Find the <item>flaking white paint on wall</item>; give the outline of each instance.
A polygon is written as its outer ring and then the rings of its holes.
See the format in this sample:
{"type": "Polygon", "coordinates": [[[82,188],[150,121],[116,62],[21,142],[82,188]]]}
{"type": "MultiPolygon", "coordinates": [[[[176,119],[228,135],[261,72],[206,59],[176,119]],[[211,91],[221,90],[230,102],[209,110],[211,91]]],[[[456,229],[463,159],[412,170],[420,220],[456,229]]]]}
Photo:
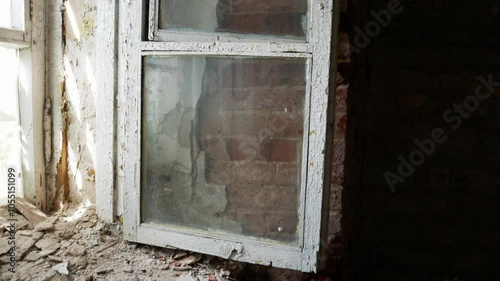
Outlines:
{"type": "Polygon", "coordinates": [[[97,11],[95,0],[78,1],[74,0],[59,0],[48,3],[47,43],[48,47],[48,61],[47,72],[49,81],[47,92],[52,104],[52,134],[51,138],[52,150],[50,163],[47,170],[48,194],[49,201],[55,198],[57,187],[61,188],[62,184],[59,179],[62,169],[67,171],[67,184],[69,188],[69,200],[75,203],[86,202],[95,203],[95,189],[96,127],[95,123],[96,109],[95,45],[95,36],[97,11]],[[61,167],[61,156],[67,153],[67,167],[61,167]],[[63,135],[67,135],[67,146],[63,140],[63,135]]]}

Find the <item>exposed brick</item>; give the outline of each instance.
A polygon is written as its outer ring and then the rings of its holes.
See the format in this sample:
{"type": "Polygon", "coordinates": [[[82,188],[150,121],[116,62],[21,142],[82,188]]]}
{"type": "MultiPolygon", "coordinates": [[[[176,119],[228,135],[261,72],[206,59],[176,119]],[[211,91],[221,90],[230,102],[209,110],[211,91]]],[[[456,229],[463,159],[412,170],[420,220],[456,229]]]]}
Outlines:
{"type": "Polygon", "coordinates": [[[276,35],[280,36],[289,35],[303,37],[304,33],[302,25],[302,16],[307,13],[307,1],[303,0],[295,0],[291,1],[285,0],[279,0],[279,2],[271,1],[248,1],[248,0],[233,2],[235,1],[224,0],[219,11],[219,16],[221,25],[221,29],[233,32],[259,34],[262,35],[276,35]]]}
{"type": "Polygon", "coordinates": [[[232,120],[231,115],[222,113],[212,112],[207,112],[201,109],[197,118],[197,128],[196,132],[198,141],[209,136],[220,135],[229,135],[231,128],[231,122],[232,120]]]}
{"type": "Polygon", "coordinates": [[[304,86],[305,88],[306,83],[305,60],[304,62],[296,63],[279,64],[271,68],[270,77],[271,75],[271,84],[274,88],[274,86],[284,86],[282,85],[291,86],[304,86]]]}
{"type": "Polygon", "coordinates": [[[348,34],[342,32],[340,33],[339,34],[339,51],[338,56],[339,62],[343,63],[344,62],[348,62],[350,59],[350,40],[348,34]]]}
{"type": "Polygon", "coordinates": [[[201,145],[202,144],[200,148],[206,152],[206,156],[209,158],[214,160],[225,161],[230,159],[229,156],[226,140],[221,138],[208,138],[210,139],[205,139],[201,141],[201,145]]]}
{"type": "Polygon", "coordinates": [[[257,162],[249,162],[239,165],[235,165],[234,170],[234,174],[235,182],[241,184],[254,184],[259,185],[274,184],[276,175],[276,168],[273,163],[261,162],[257,162]]]}
{"type": "Polygon", "coordinates": [[[301,116],[289,114],[272,114],[268,120],[268,127],[270,131],[270,135],[275,137],[279,137],[298,138],[296,139],[302,138],[303,134],[303,128],[304,126],[303,121],[303,117],[301,116]]]}
{"type": "Polygon", "coordinates": [[[271,151],[270,160],[276,162],[293,162],[297,161],[297,156],[299,152],[297,145],[297,141],[280,140],[276,139],[271,141],[271,151]]]}
{"type": "Polygon", "coordinates": [[[235,161],[250,160],[269,160],[270,150],[270,143],[269,139],[262,140],[255,138],[249,138],[235,139],[233,138],[228,140],[230,155],[231,160],[235,161]]]}
{"type": "Polygon", "coordinates": [[[304,33],[302,27],[302,17],[304,14],[297,12],[295,13],[279,14],[275,14],[267,16],[266,27],[265,32],[266,34],[289,35],[300,37],[304,37],[304,33]]]}
{"type": "Polygon", "coordinates": [[[332,183],[332,191],[336,191],[335,192],[331,192],[330,197],[330,211],[334,211],[341,212],[342,204],[342,191],[343,189],[341,185],[336,183],[332,183]]]}
{"type": "Polygon", "coordinates": [[[234,169],[231,163],[214,161],[207,161],[207,165],[205,174],[206,174],[208,184],[209,183],[222,184],[224,185],[232,183],[234,179],[234,169]]]}
{"type": "Polygon", "coordinates": [[[243,232],[252,235],[266,236],[266,218],[264,213],[263,212],[257,213],[252,213],[242,212],[238,214],[237,218],[238,222],[242,224],[243,232]]]}
{"type": "Polygon", "coordinates": [[[334,136],[336,140],[344,140],[345,138],[347,122],[347,114],[345,113],[336,113],[335,120],[336,125],[335,128],[335,134],[334,136]]]}
{"type": "Polygon", "coordinates": [[[245,14],[239,15],[234,14],[230,15],[227,15],[224,20],[227,22],[226,30],[234,32],[246,33],[261,34],[265,32],[266,26],[266,16],[261,14],[245,14]]]}
{"type": "Polygon", "coordinates": [[[336,101],[335,110],[336,114],[338,112],[346,113],[347,111],[347,98],[348,88],[344,87],[338,87],[336,91],[336,101]]]}
{"type": "Polygon", "coordinates": [[[340,236],[342,232],[342,226],[341,222],[342,214],[341,205],[340,208],[335,205],[331,205],[330,210],[337,210],[335,211],[330,211],[329,214],[329,236],[328,240],[331,240],[332,238],[340,236]]]}
{"type": "Polygon", "coordinates": [[[269,73],[271,65],[281,63],[278,61],[274,61],[249,59],[243,60],[234,60],[232,65],[225,68],[221,77],[223,87],[232,89],[237,88],[243,88],[241,89],[256,87],[267,87],[269,83],[269,73]]]}
{"type": "Polygon", "coordinates": [[[299,165],[295,164],[278,164],[277,167],[276,184],[279,185],[300,186],[299,180],[298,182],[299,177],[298,176],[300,172],[299,169],[299,165]]]}
{"type": "Polygon", "coordinates": [[[238,212],[246,210],[258,210],[262,209],[274,211],[285,210],[290,210],[294,211],[298,210],[298,189],[293,187],[262,186],[248,185],[231,185],[227,187],[227,197],[230,198],[228,204],[228,208],[232,210],[238,210],[238,212]]]}
{"type": "Polygon", "coordinates": [[[333,165],[332,168],[332,185],[341,185],[343,180],[344,172],[344,166],[343,164],[339,164],[337,165],[333,165]]]}
{"type": "Polygon", "coordinates": [[[343,165],[345,157],[345,141],[343,140],[334,140],[333,159],[333,165],[343,165]]]}
{"type": "Polygon", "coordinates": [[[229,1],[233,13],[248,13],[283,12],[287,13],[296,11],[305,12],[307,11],[307,0],[277,0],[273,1],[265,0],[233,0],[229,1]]]}
{"type": "Polygon", "coordinates": [[[261,90],[255,90],[251,91],[245,90],[239,90],[237,96],[242,98],[241,101],[241,107],[245,110],[269,110],[283,112],[294,112],[300,113],[304,111],[305,90],[277,89],[263,89],[261,90]]]}
{"type": "Polygon", "coordinates": [[[200,105],[203,105],[205,111],[212,112],[228,111],[232,111],[241,110],[242,105],[240,97],[237,97],[232,89],[217,89],[217,92],[209,94],[209,93],[205,94],[200,101],[200,105]]]}
{"type": "Polygon", "coordinates": [[[259,114],[253,113],[246,113],[242,114],[234,114],[230,122],[231,134],[236,135],[242,135],[259,136],[259,132],[267,128],[268,128],[267,121],[267,116],[259,114]]]}
{"type": "Polygon", "coordinates": [[[275,214],[267,216],[266,221],[266,228],[269,233],[279,233],[296,234],[298,226],[298,216],[295,212],[290,214],[283,214],[281,215],[275,214]]]}

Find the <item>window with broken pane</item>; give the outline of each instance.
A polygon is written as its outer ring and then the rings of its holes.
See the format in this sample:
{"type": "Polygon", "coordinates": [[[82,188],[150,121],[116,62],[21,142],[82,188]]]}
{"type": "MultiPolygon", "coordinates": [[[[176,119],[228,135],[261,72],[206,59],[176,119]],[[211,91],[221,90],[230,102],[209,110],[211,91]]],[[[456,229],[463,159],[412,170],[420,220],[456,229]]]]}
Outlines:
{"type": "Polygon", "coordinates": [[[143,222],[162,224],[176,227],[203,230],[228,235],[249,237],[296,245],[299,238],[300,222],[299,201],[304,143],[304,111],[306,95],[306,59],[239,57],[189,56],[148,56],[143,58],[142,153],[142,191],[141,218],[143,222]]]}
{"type": "Polygon", "coordinates": [[[267,0],[159,0],[159,12],[158,19],[159,29],[170,30],[212,32],[225,32],[246,34],[281,36],[295,38],[305,38],[307,25],[308,0],[275,0],[271,1],[267,0]]]}

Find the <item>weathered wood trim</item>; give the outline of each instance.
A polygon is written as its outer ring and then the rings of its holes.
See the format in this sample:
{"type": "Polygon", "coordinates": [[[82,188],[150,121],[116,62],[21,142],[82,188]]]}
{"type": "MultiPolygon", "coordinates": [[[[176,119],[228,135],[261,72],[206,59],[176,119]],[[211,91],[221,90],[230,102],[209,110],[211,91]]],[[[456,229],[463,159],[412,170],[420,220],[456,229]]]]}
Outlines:
{"type": "Polygon", "coordinates": [[[159,15],[159,0],[149,0],[149,4],[148,23],[148,39],[150,40],[154,40],[158,31],[158,25],[159,19],[158,21],[159,15]]]}
{"type": "Polygon", "coordinates": [[[208,232],[198,232],[188,231],[184,232],[178,229],[170,228],[165,228],[157,225],[145,224],[138,226],[137,241],[135,242],[153,245],[161,247],[170,246],[229,259],[256,264],[296,270],[301,270],[301,261],[302,253],[300,247],[294,247],[272,243],[258,242],[234,238],[218,236],[208,232]]]}
{"type": "MultiPolygon", "coordinates": [[[[46,76],[46,18],[46,8],[45,1],[33,1],[31,13],[32,17],[30,21],[26,24],[26,29],[30,31],[32,69],[32,103],[33,125],[32,129],[33,133],[33,144],[34,148],[33,161],[34,168],[33,170],[35,177],[34,181],[36,198],[35,203],[38,208],[45,212],[49,210],[49,205],[47,201],[47,195],[45,171],[44,130],[43,124],[44,116],[46,76]]],[[[29,8],[26,14],[30,14],[29,8]]]]}
{"type": "Polygon", "coordinates": [[[140,77],[141,73],[141,63],[140,48],[142,24],[143,7],[141,1],[130,1],[122,0],[120,3],[120,11],[123,11],[123,22],[120,22],[120,40],[122,43],[120,50],[120,55],[123,60],[124,70],[119,80],[124,86],[123,91],[126,102],[124,110],[124,121],[122,130],[124,130],[124,151],[125,155],[123,164],[125,189],[124,192],[124,203],[126,207],[124,209],[124,238],[131,241],[137,241],[137,230],[140,223],[140,162],[141,148],[140,129],[141,81],[140,77]]]}
{"type": "Polygon", "coordinates": [[[25,48],[19,49],[19,57],[20,71],[24,71],[19,77],[19,104],[20,122],[22,138],[22,176],[23,196],[31,201],[35,202],[36,206],[42,210],[47,211],[47,202],[45,178],[44,132],[43,128],[45,97],[45,3],[40,1],[33,3],[34,12],[31,16],[29,12],[29,1],[26,2],[26,21],[25,25],[26,31],[15,31],[16,34],[23,37],[24,43],[21,47],[25,47],[25,43],[29,48],[25,48]],[[26,41],[25,38],[31,38],[33,41],[26,41]]]}
{"type": "Polygon", "coordinates": [[[97,20],[98,24],[96,46],[96,58],[97,95],[99,98],[96,108],[96,126],[97,130],[96,141],[96,209],[100,219],[108,222],[112,222],[114,218],[115,163],[115,109],[117,62],[117,44],[116,40],[117,24],[117,4],[116,0],[97,1],[97,20]]]}
{"type": "Polygon", "coordinates": [[[255,57],[268,58],[272,57],[285,58],[302,58],[306,59],[312,57],[312,55],[307,53],[276,53],[254,52],[247,52],[243,53],[235,52],[201,52],[179,51],[141,51],[142,56],[227,56],[250,57],[255,57]]]}
{"type": "Polygon", "coordinates": [[[22,48],[29,47],[31,42],[25,41],[25,35],[23,31],[19,30],[4,28],[0,28],[0,41],[3,42],[10,44],[9,48],[10,47],[18,48],[22,48]]]}
{"type": "Polygon", "coordinates": [[[16,208],[24,217],[28,219],[33,226],[34,226],[48,218],[47,217],[46,214],[41,211],[29,201],[23,198],[17,198],[16,201],[16,208]]]}
{"type": "Polygon", "coordinates": [[[207,32],[185,31],[166,30],[158,29],[158,22],[156,25],[155,34],[151,40],[161,42],[185,42],[189,41],[212,42],[233,42],[244,43],[269,42],[280,43],[295,44],[306,43],[306,40],[302,39],[294,39],[290,38],[265,35],[239,34],[224,32],[207,32]]]}
{"type": "Polygon", "coordinates": [[[56,202],[58,165],[61,159],[62,151],[67,148],[63,148],[63,133],[61,129],[63,126],[63,116],[61,110],[63,90],[62,86],[65,83],[63,65],[63,20],[61,8],[63,7],[63,0],[45,1],[46,9],[46,21],[47,25],[46,32],[46,73],[51,74],[46,76],[46,97],[50,102],[46,103],[52,107],[46,109],[49,114],[51,124],[43,128],[47,131],[45,142],[49,144],[51,149],[46,156],[48,160],[46,166],[47,171],[46,176],[46,182],[47,202],[51,210],[56,202]]]}
{"type": "Polygon", "coordinates": [[[312,56],[307,60],[306,67],[306,81],[308,81],[308,87],[306,87],[306,96],[304,106],[304,121],[302,157],[302,161],[300,181],[299,208],[299,222],[300,244],[303,249],[305,244],[304,237],[304,233],[308,223],[305,217],[306,212],[305,211],[306,207],[307,183],[308,159],[309,151],[309,132],[311,131],[310,126],[309,120],[312,94],[312,89],[310,85],[311,78],[313,66],[313,61],[312,56]]]}
{"type": "Polygon", "coordinates": [[[41,16],[35,14],[39,14],[39,11],[34,12],[36,8],[40,8],[42,5],[45,6],[43,3],[36,3],[34,2],[39,2],[41,1],[31,0],[25,0],[24,5],[24,41],[27,42],[31,42],[32,40],[32,24],[33,26],[32,20],[33,22],[38,19],[35,17],[39,17],[41,16]]]}
{"type": "Polygon", "coordinates": [[[200,42],[193,41],[189,42],[141,42],[141,51],[171,51],[194,52],[198,52],[207,54],[228,53],[234,54],[241,53],[257,53],[269,55],[276,54],[281,54],[281,55],[297,53],[301,54],[308,53],[312,53],[313,48],[312,45],[305,43],[295,43],[291,44],[283,43],[273,43],[269,42],[265,43],[250,43],[218,42],[200,42]]]}
{"type": "Polygon", "coordinates": [[[312,92],[311,96],[309,140],[309,154],[306,163],[308,167],[307,176],[307,185],[305,203],[304,253],[302,263],[302,271],[309,272],[316,271],[322,268],[320,253],[326,238],[324,229],[328,225],[322,225],[325,221],[324,216],[328,214],[323,209],[323,202],[329,194],[329,187],[325,188],[324,174],[331,172],[325,170],[325,153],[326,137],[328,133],[327,118],[329,94],[330,62],[333,0],[310,1],[309,36],[309,41],[313,46],[313,61],[312,74],[310,80],[312,92]]]}

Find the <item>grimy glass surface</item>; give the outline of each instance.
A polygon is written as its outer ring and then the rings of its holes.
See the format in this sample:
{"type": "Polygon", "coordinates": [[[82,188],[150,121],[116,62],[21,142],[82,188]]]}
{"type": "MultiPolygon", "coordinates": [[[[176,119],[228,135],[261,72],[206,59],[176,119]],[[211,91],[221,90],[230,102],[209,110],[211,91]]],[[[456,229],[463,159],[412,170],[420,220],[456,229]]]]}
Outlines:
{"type": "Polygon", "coordinates": [[[159,5],[159,29],[174,30],[186,30],[208,32],[225,32],[245,34],[266,35],[295,38],[304,38],[306,33],[307,21],[308,0],[196,0],[160,0],[159,5]]]}
{"type": "Polygon", "coordinates": [[[224,235],[248,237],[295,245],[299,238],[299,200],[302,159],[305,98],[306,94],[306,62],[302,59],[291,59],[224,57],[181,56],[177,57],[145,57],[143,61],[142,150],[141,217],[143,222],[212,232],[224,235]]]}

